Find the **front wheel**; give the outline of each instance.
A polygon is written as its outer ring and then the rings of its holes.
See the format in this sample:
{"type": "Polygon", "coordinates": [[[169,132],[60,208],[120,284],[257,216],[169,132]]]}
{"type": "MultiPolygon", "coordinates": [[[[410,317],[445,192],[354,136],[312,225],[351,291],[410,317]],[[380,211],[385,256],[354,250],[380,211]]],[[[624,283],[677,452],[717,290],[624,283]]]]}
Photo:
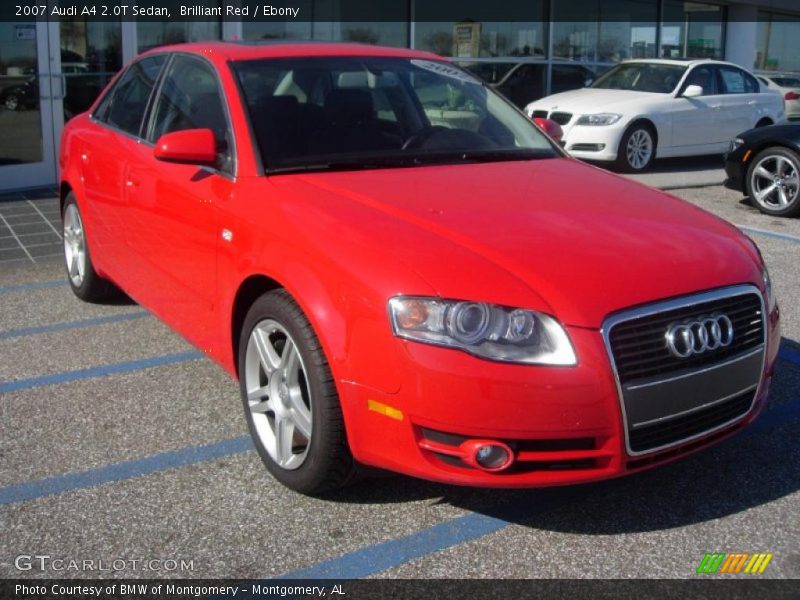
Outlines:
{"type": "Polygon", "coordinates": [[[355,472],[355,464],[348,445],[339,399],[331,372],[319,342],[309,322],[297,304],[285,290],[275,290],[262,295],[250,308],[243,325],[239,346],[239,369],[240,387],[248,426],[255,446],[266,467],[278,481],[295,491],[310,495],[318,495],[342,487],[352,479],[355,472]]]}
{"type": "Polygon", "coordinates": [[[800,215],[800,156],[787,148],[781,147],[771,147],[762,151],[752,160],[747,173],[747,191],[759,210],[765,214],[790,217],[800,215]]]}
{"type": "Polygon", "coordinates": [[[634,173],[642,172],[649,168],[655,157],[656,146],[655,141],[655,134],[652,127],[644,123],[633,123],[624,134],[619,146],[616,164],[621,171],[634,173]]]}

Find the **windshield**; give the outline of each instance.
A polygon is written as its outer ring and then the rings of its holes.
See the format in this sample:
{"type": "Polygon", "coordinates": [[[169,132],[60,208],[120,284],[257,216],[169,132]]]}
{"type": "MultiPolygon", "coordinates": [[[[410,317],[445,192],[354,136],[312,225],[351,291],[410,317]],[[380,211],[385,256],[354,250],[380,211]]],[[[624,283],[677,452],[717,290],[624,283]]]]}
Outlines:
{"type": "Polygon", "coordinates": [[[525,116],[467,72],[444,62],[414,59],[367,57],[316,57],[312,58],[266,59],[235,62],[233,68],[241,86],[265,168],[269,172],[334,168],[347,169],[506,160],[526,160],[559,156],[553,145],[525,116]]]}
{"type": "Polygon", "coordinates": [[[656,93],[670,93],[674,90],[684,74],[686,67],[679,65],[644,63],[625,63],[616,66],[597,79],[590,87],[594,88],[628,90],[656,93]]]}

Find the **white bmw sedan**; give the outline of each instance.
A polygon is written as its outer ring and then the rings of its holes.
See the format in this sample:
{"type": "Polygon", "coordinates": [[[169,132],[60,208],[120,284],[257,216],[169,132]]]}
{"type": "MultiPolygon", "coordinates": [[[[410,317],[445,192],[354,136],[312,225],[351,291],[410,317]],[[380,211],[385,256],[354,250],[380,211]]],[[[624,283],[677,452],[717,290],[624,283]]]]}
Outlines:
{"type": "Polygon", "coordinates": [[[654,59],[623,62],[606,72],[589,87],[548,96],[527,105],[525,111],[529,116],[550,118],[562,126],[565,149],[572,155],[582,159],[615,162],[619,169],[631,172],[646,170],[656,158],[722,153],[727,150],[731,139],[739,133],[752,128],[785,121],[783,97],[760,84],[751,74],[734,64],[719,61],[654,59]]]}

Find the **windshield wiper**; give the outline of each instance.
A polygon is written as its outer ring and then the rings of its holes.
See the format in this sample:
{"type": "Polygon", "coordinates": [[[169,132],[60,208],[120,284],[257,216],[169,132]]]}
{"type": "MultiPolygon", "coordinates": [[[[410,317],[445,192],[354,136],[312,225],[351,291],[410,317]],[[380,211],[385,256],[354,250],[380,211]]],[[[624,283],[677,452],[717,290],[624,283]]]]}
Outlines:
{"type": "Polygon", "coordinates": [[[303,172],[353,170],[376,169],[398,167],[409,167],[442,164],[449,164],[494,162],[551,158],[558,156],[554,151],[540,149],[521,149],[506,150],[484,150],[449,152],[423,153],[373,157],[360,157],[356,159],[347,159],[315,162],[303,164],[280,166],[266,169],[268,174],[283,174],[303,172]]]}

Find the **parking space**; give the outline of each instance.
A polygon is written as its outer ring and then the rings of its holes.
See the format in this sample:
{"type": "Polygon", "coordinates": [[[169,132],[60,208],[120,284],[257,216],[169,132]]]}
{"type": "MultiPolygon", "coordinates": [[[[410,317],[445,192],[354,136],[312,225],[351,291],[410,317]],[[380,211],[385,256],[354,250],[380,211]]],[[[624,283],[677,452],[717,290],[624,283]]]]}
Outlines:
{"type": "Polygon", "coordinates": [[[23,218],[39,212],[37,227],[58,223],[55,198],[15,198],[0,204],[0,213],[31,255],[4,259],[0,245],[0,458],[0,577],[94,577],[101,576],[227,578],[308,577],[578,578],[691,577],[706,552],[769,552],[775,554],[763,577],[800,577],[800,478],[800,306],[800,220],[767,218],[720,186],[672,192],[737,224],[757,241],[770,268],[783,313],[783,347],[768,411],[750,429],[721,445],[656,470],[613,481],[568,488],[502,491],[451,487],[398,476],[372,477],[325,500],[306,498],[281,487],[267,474],[247,437],[237,386],[223,371],[136,304],[121,301],[111,305],[87,305],[76,300],[68,288],[57,252],[57,226],[51,255],[34,256],[24,236],[47,235],[47,231],[26,232],[23,218]],[[65,560],[125,561],[123,568],[110,572],[46,569],[17,570],[16,556],[37,554],[65,560]],[[162,561],[159,570],[149,570],[148,560],[162,561]],[[179,561],[176,570],[163,565],[169,560],[179,561]]]}

